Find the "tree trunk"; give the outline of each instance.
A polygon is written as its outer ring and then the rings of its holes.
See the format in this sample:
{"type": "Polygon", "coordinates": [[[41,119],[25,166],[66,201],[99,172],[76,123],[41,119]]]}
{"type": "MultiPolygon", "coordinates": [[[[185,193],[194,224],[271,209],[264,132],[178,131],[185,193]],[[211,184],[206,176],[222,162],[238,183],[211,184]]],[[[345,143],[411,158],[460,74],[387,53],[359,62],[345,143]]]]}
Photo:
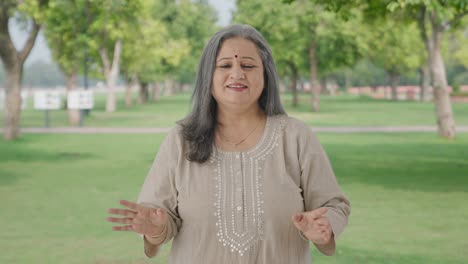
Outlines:
{"type": "Polygon", "coordinates": [[[158,82],[154,82],[152,85],[152,99],[154,102],[158,102],[160,99],[160,86],[158,82]]]}
{"type": "Polygon", "coordinates": [[[292,105],[293,107],[297,107],[298,105],[298,97],[297,86],[298,74],[298,70],[294,62],[289,61],[291,62],[288,63],[291,71],[290,89],[291,91],[293,96],[292,101],[292,105]]]}
{"type": "Polygon", "coordinates": [[[137,77],[137,75],[135,74],[131,77],[127,78],[127,83],[125,95],[125,106],[128,107],[132,107],[133,105],[133,88],[134,88],[137,77]]]}
{"type": "Polygon", "coordinates": [[[129,108],[133,106],[132,94],[132,90],[133,84],[132,82],[128,82],[126,86],[125,95],[125,105],[128,109],[129,108]]]}
{"type": "Polygon", "coordinates": [[[320,92],[323,94],[329,94],[329,91],[327,87],[327,81],[326,77],[324,77],[320,79],[320,92]]]}
{"type": "Polygon", "coordinates": [[[22,70],[22,66],[18,65],[6,70],[7,75],[6,78],[6,86],[4,114],[4,138],[7,140],[11,140],[15,139],[19,136],[20,132],[19,121],[20,123],[21,105],[21,88],[22,70]]]}
{"type": "Polygon", "coordinates": [[[182,89],[182,86],[180,82],[176,81],[174,81],[174,90],[176,94],[180,93],[182,89]]]}
{"type": "Polygon", "coordinates": [[[430,56],[432,60],[430,65],[433,82],[434,101],[439,135],[445,138],[452,139],[456,137],[456,129],[452,111],[452,107],[448,90],[447,89],[447,84],[445,68],[441,52],[441,43],[443,35],[443,31],[433,22],[432,38],[433,44],[433,52],[430,56]]]}
{"type": "Polygon", "coordinates": [[[290,85],[290,89],[292,93],[292,105],[293,107],[297,107],[298,105],[298,101],[297,84],[297,76],[294,72],[291,76],[290,85]]]}
{"type": "Polygon", "coordinates": [[[339,87],[337,82],[335,78],[334,78],[329,81],[326,82],[329,83],[327,89],[329,93],[330,96],[335,96],[339,93],[338,92],[339,87]]]}
{"type": "Polygon", "coordinates": [[[345,74],[345,79],[344,83],[345,87],[344,87],[345,89],[343,90],[347,91],[348,91],[348,90],[351,86],[351,71],[347,69],[344,74],[345,74]]]}
{"type": "Polygon", "coordinates": [[[139,95],[139,102],[142,104],[144,104],[148,102],[149,96],[149,86],[147,82],[141,82],[140,86],[139,95]]]}
{"type": "Polygon", "coordinates": [[[309,50],[310,72],[311,88],[312,98],[312,111],[317,112],[319,111],[319,105],[320,85],[318,79],[317,72],[317,68],[318,62],[316,56],[316,44],[315,39],[312,38],[312,39],[309,46],[309,50]]]}
{"type": "Polygon", "coordinates": [[[446,138],[451,139],[455,138],[456,134],[455,128],[456,129],[452,111],[452,107],[448,91],[447,90],[447,84],[445,68],[441,52],[441,44],[444,30],[445,30],[441,23],[440,18],[435,15],[435,13],[430,13],[423,7],[420,12],[418,23],[422,39],[426,47],[432,81],[433,93],[438,130],[439,135],[446,138]],[[426,22],[428,18],[432,27],[430,31],[426,28],[426,22]]]}
{"type": "MultiPolygon", "coordinates": [[[[69,109],[67,110],[68,114],[68,120],[69,126],[79,126],[80,122],[80,110],[78,109],[69,109]]],[[[66,73],[66,85],[67,93],[68,93],[76,89],[77,77],[77,73],[76,71],[71,73],[66,73]]]]}
{"type": "Polygon", "coordinates": [[[428,94],[429,88],[431,84],[431,67],[432,57],[434,46],[433,40],[429,37],[429,32],[426,23],[428,20],[428,13],[425,7],[421,7],[417,19],[420,36],[425,46],[426,50],[426,54],[427,58],[421,68],[421,80],[420,84],[421,88],[421,97],[420,95],[422,101],[426,100],[429,96],[428,94]]]}
{"type": "Polygon", "coordinates": [[[5,102],[3,123],[4,136],[5,140],[12,140],[18,138],[20,134],[20,129],[21,99],[21,88],[23,65],[30,52],[34,45],[38,33],[40,29],[40,25],[33,20],[33,27],[21,51],[17,51],[11,39],[8,27],[9,15],[10,13],[8,9],[12,6],[7,5],[2,7],[6,9],[0,11],[0,57],[6,73],[5,102]]]}
{"type": "Polygon", "coordinates": [[[424,65],[423,65],[419,68],[420,76],[420,100],[423,101],[428,101],[429,99],[430,79],[430,69],[428,65],[426,64],[424,65]]]}
{"type": "Polygon", "coordinates": [[[101,58],[103,62],[105,75],[106,79],[107,89],[106,112],[115,112],[116,108],[116,94],[115,89],[117,78],[119,73],[120,59],[122,48],[121,40],[117,40],[114,46],[114,52],[112,64],[111,64],[109,59],[105,48],[100,48],[99,51],[101,58]]]}
{"type": "Polygon", "coordinates": [[[398,99],[398,86],[400,78],[400,75],[397,73],[393,71],[389,71],[388,74],[389,74],[389,78],[392,94],[392,99],[393,101],[397,101],[398,99]]]}
{"type": "Polygon", "coordinates": [[[169,78],[165,80],[164,87],[164,94],[167,95],[172,95],[174,92],[174,80],[169,78]]]}

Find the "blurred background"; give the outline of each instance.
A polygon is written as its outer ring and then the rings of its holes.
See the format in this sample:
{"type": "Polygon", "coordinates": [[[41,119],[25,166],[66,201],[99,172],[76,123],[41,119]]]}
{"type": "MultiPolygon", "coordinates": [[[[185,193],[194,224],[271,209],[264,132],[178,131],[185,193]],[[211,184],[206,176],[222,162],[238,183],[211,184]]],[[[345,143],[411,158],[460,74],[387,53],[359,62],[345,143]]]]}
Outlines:
{"type": "Polygon", "coordinates": [[[271,46],[280,78],[281,99],[289,115],[301,119],[314,129],[329,156],[341,186],[352,202],[353,210],[348,228],[338,241],[337,255],[324,257],[311,245],[311,253],[317,263],[468,263],[468,232],[462,227],[468,225],[468,128],[468,0],[336,0],[207,0],[0,0],[0,101],[2,138],[0,142],[0,200],[4,203],[0,212],[0,263],[166,263],[170,245],[165,245],[159,257],[149,260],[144,258],[141,238],[133,234],[112,232],[110,223],[105,222],[107,208],[118,206],[118,199],[134,200],[167,131],[190,111],[190,99],[202,50],[210,37],[224,26],[235,23],[250,24],[261,32],[271,46]]]}

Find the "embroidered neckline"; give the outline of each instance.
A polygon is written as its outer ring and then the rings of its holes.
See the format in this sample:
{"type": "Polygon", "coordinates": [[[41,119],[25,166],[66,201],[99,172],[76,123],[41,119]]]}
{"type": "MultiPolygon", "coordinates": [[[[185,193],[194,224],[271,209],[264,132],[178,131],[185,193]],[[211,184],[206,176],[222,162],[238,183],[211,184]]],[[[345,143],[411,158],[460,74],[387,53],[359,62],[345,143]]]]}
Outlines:
{"type": "Polygon", "coordinates": [[[214,204],[215,208],[214,215],[216,219],[217,239],[226,247],[242,256],[250,249],[255,247],[264,237],[264,214],[263,205],[264,201],[263,190],[263,174],[264,162],[267,156],[271,155],[274,149],[279,145],[278,141],[281,136],[285,122],[286,116],[275,116],[268,117],[265,129],[261,139],[257,145],[251,149],[244,152],[229,152],[217,149],[210,162],[215,164],[214,168],[215,198],[214,204]]]}
{"type": "Polygon", "coordinates": [[[213,153],[218,154],[228,155],[229,154],[236,154],[245,153],[247,154],[252,152],[259,148],[264,142],[266,137],[270,132],[270,127],[274,117],[268,116],[266,118],[266,122],[264,130],[262,135],[260,139],[257,143],[256,145],[249,149],[244,151],[228,151],[224,150],[221,148],[214,145],[213,153]]]}

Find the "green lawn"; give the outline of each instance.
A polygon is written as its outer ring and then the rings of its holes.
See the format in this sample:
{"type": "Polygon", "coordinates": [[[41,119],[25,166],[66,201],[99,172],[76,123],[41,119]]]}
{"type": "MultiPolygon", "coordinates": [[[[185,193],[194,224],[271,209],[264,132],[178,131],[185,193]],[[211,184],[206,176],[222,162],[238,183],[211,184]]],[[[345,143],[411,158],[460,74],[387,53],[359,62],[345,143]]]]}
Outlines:
{"type": "MultiPolygon", "coordinates": [[[[334,97],[322,96],[320,112],[314,113],[310,111],[310,94],[301,95],[300,105],[296,108],[291,107],[291,94],[282,94],[282,99],[287,111],[290,115],[306,121],[309,125],[320,126],[391,126],[414,125],[435,125],[434,105],[430,102],[413,102],[377,100],[366,97],[343,95],[334,97]]],[[[84,121],[84,126],[113,127],[169,127],[187,114],[190,108],[190,94],[184,94],[162,97],[160,102],[143,105],[137,105],[131,108],[125,108],[123,101],[123,94],[119,94],[118,109],[115,113],[108,113],[104,112],[105,98],[101,93],[96,96],[96,107],[84,121]]],[[[32,109],[32,102],[29,102],[29,107],[21,113],[21,127],[44,127],[45,112],[32,109]]],[[[468,103],[454,103],[453,108],[455,118],[457,125],[468,125],[468,103]]],[[[67,126],[67,116],[64,110],[50,112],[51,122],[51,127],[60,127],[67,126]]]]}
{"type": "MultiPolygon", "coordinates": [[[[7,142],[0,140],[0,199],[2,203],[0,222],[2,229],[0,237],[0,263],[80,263],[165,263],[169,246],[165,247],[160,258],[146,262],[143,256],[141,239],[134,234],[112,232],[109,223],[105,222],[107,207],[116,206],[120,198],[134,200],[164,135],[80,135],[24,134],[18,142],[7,142]]],[[[431,133],[357,134],[332,134],[322,133],[319,137],[330,157],[341,186],[351,200],[353,209],[349,227],[338,241],[338,254],[333,257],[322,257],[312,248],[315,263],[372,263],[435,264],[466,263],[468,259],[468,202],[468,133],[460,133],[455,141],[446,141],[431,133]]],[[[151,112],[149,106],[145,112],[151,112]]]]}

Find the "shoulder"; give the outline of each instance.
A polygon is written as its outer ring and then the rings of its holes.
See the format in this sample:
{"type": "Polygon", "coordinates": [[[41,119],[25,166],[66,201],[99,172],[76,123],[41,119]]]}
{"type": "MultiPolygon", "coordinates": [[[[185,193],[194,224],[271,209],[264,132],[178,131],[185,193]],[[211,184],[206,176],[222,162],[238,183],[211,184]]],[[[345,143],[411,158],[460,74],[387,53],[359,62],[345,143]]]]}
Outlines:
{"type": "Polygon", "coordinates": [[[315,134],[313,131],[312,127],[307,124],[303,121],[293,117],[287,116],[285,116],[285,124],[284,129],[286,133],[286,135],[294,136],[303,138],[304,137],[314,137],[315,139],[315,134]]]}
{"type": "Polygon", "coordinates": [[[293,117],[285,116],[284,121],[285,125],[284,126],[284,130],[283,135],[285,138],[287,143],[291,144],[292,143],[297,144],[299,149],[303,150],[308,149],[316,149],[321,145],[312,127],[307,124],[303,121],[293,117]]]}
{"type": "Polygon", "coordinates": [[[269,118],[273,127],[280,131],[285,135],[294,136],[298,136],[302,135],[311,134],[312,132],[311,128],[306,124],[302,121],[293,117],[286,115],[280,114],[282,115],[279,115],[269,116],[269,118]]]}
{"type": "Polygon", "coordinates": [[[300,133],[311,133],[312,131],[310,127],[304,122],[303,121],[293,117],[287,116],[286,117],[286,130],[291,130],[300,133]]]}
{"type": "Polygon", "coordinates": [[[176,124],[176,125],[169,129],[163,142],[161,143],[163,144],[165,148],[176,149],[181,149],[183,146],[183,134],[182,127],[180,124],[176,124]]]}

